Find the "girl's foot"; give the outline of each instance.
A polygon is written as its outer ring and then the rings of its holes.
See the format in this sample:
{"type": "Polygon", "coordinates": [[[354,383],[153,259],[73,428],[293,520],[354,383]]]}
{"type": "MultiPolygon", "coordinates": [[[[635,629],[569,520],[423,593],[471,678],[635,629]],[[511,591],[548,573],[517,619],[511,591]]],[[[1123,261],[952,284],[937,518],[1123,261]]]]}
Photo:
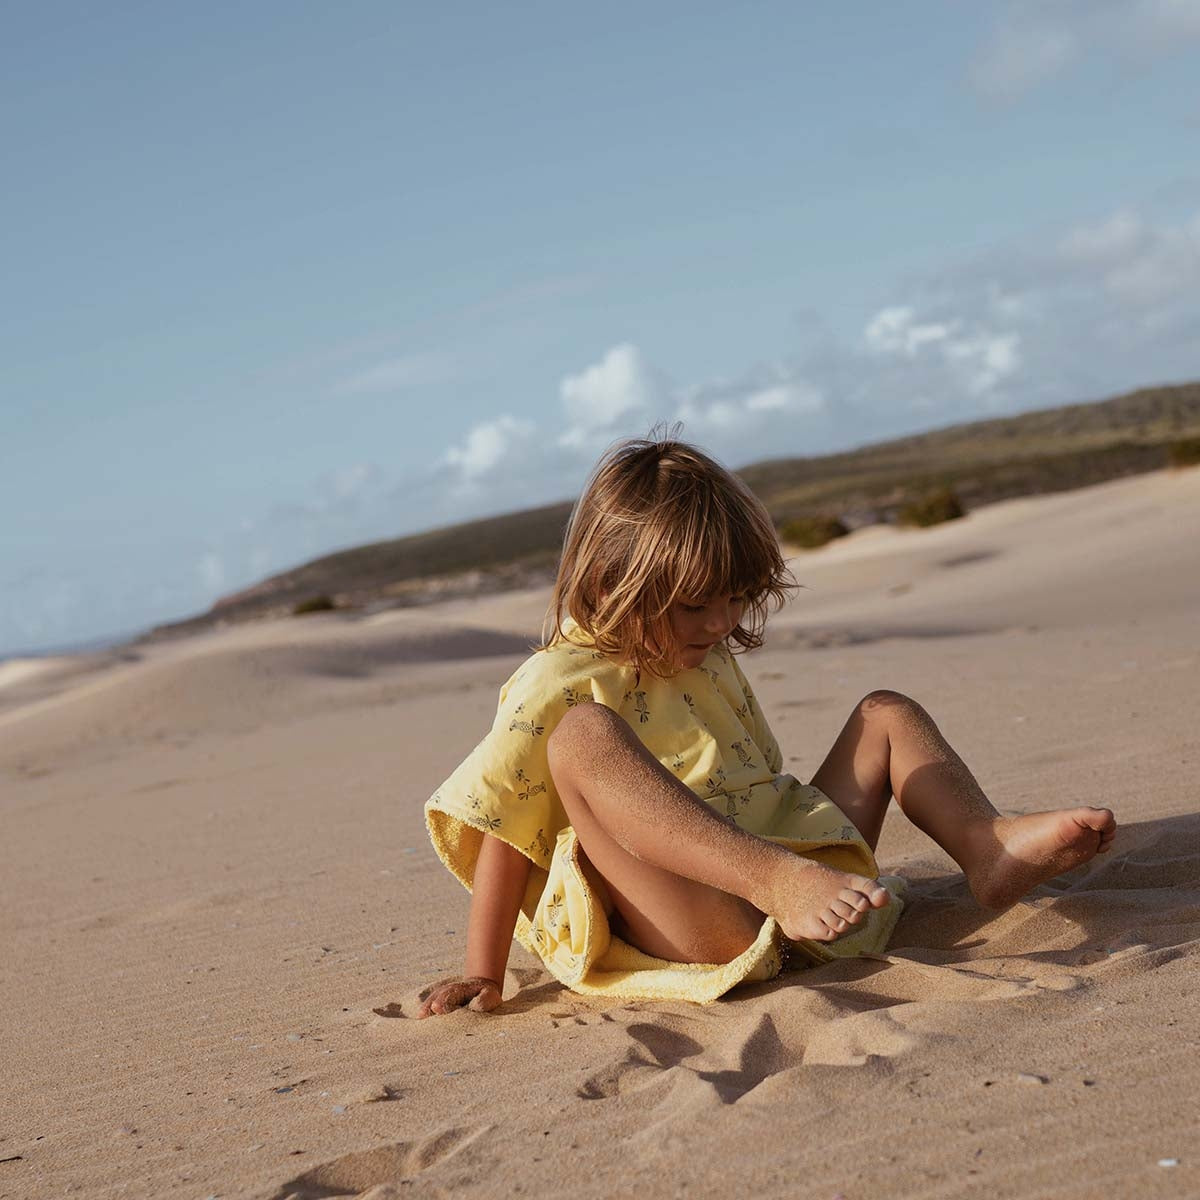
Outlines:
{"type": "Polygon", "coordinates": [[[844,873],[797,855],[794,866],[786,878],[781,902],[769,910],[777,919],[786,937],[794,940],[804,938],[819,941],[832,941],[860,922],[871,908],[882,908],[890,902],[890,895],[877,881],[860,875],[844,873]]]}
{"type": "Polygon", "coordinates": [[[971,891],[980,905],[990,908],[1004,908],[1014,903],[1039,884],[1088,861],[1097,854],[1110,850],[1115,835],[1116,823],[1112,812],[1104,808],[1082,807],[1073,809],[997,818],[980,826],[972,863],[964,867],[971,891]]]}

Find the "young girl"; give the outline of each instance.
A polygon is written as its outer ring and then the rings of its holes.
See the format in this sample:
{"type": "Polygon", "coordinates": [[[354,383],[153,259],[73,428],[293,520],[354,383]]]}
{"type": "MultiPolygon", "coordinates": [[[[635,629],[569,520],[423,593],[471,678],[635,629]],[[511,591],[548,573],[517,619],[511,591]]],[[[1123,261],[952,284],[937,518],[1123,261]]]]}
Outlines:
{"type": "Polygon", "coordinates": [[[1111,811],[1092,807],[1002,818],[920,705],[894,692],[873,692],[858,704],[809,785],[782,771],[782,755],[732,650],[759,647],[769,603],[780,605],[793,585],[766,510],[741,481],[694,447],[672,440],[630,440],[617,445],[598,463],[571,517],[548,619],[551,635],[502,687],[493,729],[426,804],[427,827],[441,860],[472,893],[463,976],[434,985],[418,1015],[497,1007],[513,933],[569,989],[617,998],[713,1000],[740,982],[773,978],[787,958],[806,963],[883,950],[902,906],[903,880],[879,877],[873,853],[890,799],[957,861],[980,905],[1006,907],[1039,883],[1110,849],[1116,826],[1111,811]]]}

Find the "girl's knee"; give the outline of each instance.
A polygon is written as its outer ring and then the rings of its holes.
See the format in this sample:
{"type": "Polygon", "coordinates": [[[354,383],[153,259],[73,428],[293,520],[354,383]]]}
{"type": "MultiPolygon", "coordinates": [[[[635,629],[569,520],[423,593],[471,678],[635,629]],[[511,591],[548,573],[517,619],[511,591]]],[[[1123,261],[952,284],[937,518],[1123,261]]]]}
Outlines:
{"type": "Polygon", "coordinates": [[[877,689],[866,695],[858,704],[857,711],[867,722],[888,721],[916,716],[926,716],[925,711],[916,701],[901,693],[887,689],[877,689]]]}
{"type": "Polygon", "coordinates": [[[557,723],[547,739],[547,753],[552,774],[556,774],[565,762],[577,761],[584,751],[594,750],[597,745],[619,733],[616,723],[621,721],[619,715],[605,705],[597,702],[588,702],[572,706],[557,723]]]}

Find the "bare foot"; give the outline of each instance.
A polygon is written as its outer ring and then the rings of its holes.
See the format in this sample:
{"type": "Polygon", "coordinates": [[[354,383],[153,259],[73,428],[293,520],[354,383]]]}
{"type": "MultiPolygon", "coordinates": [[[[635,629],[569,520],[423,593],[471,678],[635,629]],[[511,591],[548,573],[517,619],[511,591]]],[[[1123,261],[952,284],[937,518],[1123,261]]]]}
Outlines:
{"type": "Polygon", "coordinates": [[[803,938],[820,941],[832,941],[860,922],[870,909],[885,907],[890,901],[890,895],[877,881],[860,875],[841,872],[797,855],[795,866],[786,879],[780,903],[769,910],[777,919],[785,935],[792,940],[803,938]]]}
{"type": "Polygon", "coordinates": [[[990,908],[1001,908],[1011,905],[1039,884],[1088,861],[1095,855],[1110,850],[1115,834],[1116,823],[1112,812],[1104,808],[1081,807],[1072,809],[998,818],[981,828],[975,852],[975,863],[964,866],[971,891],[980,905],[990,908]]]}

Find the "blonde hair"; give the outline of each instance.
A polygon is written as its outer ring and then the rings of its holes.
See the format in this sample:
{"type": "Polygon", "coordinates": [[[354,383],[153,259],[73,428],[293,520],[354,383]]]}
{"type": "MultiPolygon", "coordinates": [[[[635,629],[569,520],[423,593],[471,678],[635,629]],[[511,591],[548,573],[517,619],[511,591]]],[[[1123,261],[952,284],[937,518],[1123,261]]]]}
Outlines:
{"type": "Polygon", "coordinates": [[[669,658],[673,643],[669,608],[681,598],[694,603],[718,595],[745,595],[742,618],[727,638],[745,650],[760,647],[770,601],[780,608],[795,582],[782,557],[773,523],[764,506],[741,480],[696,447],[652,430],[649,439],[628,439],[615,444],[600,458],[571,514],[545,626],[554,626],[542,649],[568,639],[562,628],[568,614],[604,655],[665,678],[680,670],[669,658]]]}

